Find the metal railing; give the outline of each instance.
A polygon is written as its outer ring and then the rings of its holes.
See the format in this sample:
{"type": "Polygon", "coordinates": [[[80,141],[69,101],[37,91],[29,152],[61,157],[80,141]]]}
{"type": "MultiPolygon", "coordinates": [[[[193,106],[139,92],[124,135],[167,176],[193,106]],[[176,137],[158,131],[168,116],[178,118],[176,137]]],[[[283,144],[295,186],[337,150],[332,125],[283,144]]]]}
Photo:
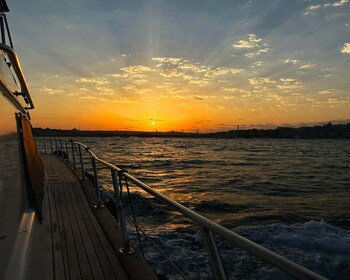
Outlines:
{"type": "MultiPolygon", "coordinates": [[[[93,172],[93,182],[96,192],[96,208],[103,208],[103,202],[101,196],[101,192],[98,180],[98,172],[96,166],[97,161],[110,170],[114,189],[118,220],[121,230],[123,242],[123,247],[119,251],[125,254],[129,254],[133,252],[130,246],[129,236],[125,217],[126,213],[122,206],[120,195],[120,186],[123,178],[132,182],[138,187],[160,201],[181,213],[200,227],[215,279],[226,279],[225,269],[215,239],[215,235],[222,237],[234,245],[244,250],[297,279],[327,279],[304,267],[295,263],[280,255],[226,228],[215,223],[201,215],[191,210],[179,203],[156,191],[127,172],[108,162],[101,159],[86,145],[77,141],[57,139],[54,140],[56,151],[53,150],[53,140],[49,139],[49,145],[51,153],[63,158],[65,161],[69,162],[71,157],[74,170],[80,167],[81,171],[81,178],[85,179],[85,165],[82,152],[83,150],[87,152],[90,159],[93,172]],[[69,152],[68,143],[71,145],[71,153],[69,152]],[[78,155],[78,160],[75,156],[78,155]]],[[[47,146],[44,138],[44,147],[46,153],[47,151],[47,146]]]]}
{"type": "Polygon", "coordinates": [[[9,87],[6,82],[2,77],[0,80],[0,89],[6,96],[22,113],[26,114],[26,110],[34,109],[34,104],[30,95],[24,75],[17,55],[15,51],[10,47],[1,43],[0,44],[0,51],[7,55],[9,68],[13,70],[14,77],[18,80],[20,87],[20,91],[13,92],[9,87]],[[23,107],[18,100],[18,96],[22,96],[27,106],[23,107]]]}

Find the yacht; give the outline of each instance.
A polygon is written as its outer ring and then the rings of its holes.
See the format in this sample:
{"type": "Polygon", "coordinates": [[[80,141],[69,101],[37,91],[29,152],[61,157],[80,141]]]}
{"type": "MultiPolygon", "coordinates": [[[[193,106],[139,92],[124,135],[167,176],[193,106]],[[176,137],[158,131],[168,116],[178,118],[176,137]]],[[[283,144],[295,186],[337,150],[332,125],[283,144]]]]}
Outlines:
{"type": "MultiPolygon", "coordinates": [[[[130,224],[135,223],[136,232],[140,234],[142,230],[133,219],[128,223],[121,198],[122,192],[129,194],[128,181],[183,215],[199,226],[212,270],[212,277],[216,279],[227,279],[226,270],[223,264],[216,241],[217,236],[222,238],[297,279],[326,279],[321,276],[215,223],[195,212],[159,193],[124,170],[100,158],[86,145],[74,140],[48,139],[44,143],[45,153],[39,153],[32,131],[30,111],[35,108],[16,52],[14,48],[6,15],[10,11],[5,0],[0,0],[0,26],[1,32],[0,55],[0,218],[0,279],[10,280],[15,279],[157,279],[158,275],[151,269],[143,255],[142,247],[131,243],[129,237],[130,224]],[[110,172],[114,190],[113,199],[107,199],[103,197],[96,163],[102,164],[110,172]],[[87,171],[86,164],[90,165],[92,172],[87,171]],[[88,163],[82,158],[88,156],[88,163]],[[112,216],[111,207],[116,211],[112,216]],[[109,206],[105,207],[108,200],[109,206]]],[[[178,271],[181,278],[186,278],[185,273],[178,271]]]]}

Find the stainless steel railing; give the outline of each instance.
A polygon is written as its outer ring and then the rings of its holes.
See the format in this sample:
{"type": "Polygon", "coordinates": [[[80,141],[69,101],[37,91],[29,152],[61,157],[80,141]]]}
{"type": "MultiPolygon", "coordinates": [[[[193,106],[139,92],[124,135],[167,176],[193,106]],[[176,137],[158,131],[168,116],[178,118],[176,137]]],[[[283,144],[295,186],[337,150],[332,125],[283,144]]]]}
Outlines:
{"type": "MultiPolygon", "coordinates": [[[[246,251],[286,273],[298,279],[327,279],[304,267],[295,263],[276,253],[231,231],[226,228],[215,223],[201,215],[191,210],[177,202],[156,191],[127,172],[108,162],[101,159],[85,144],[72,140],[55,139],[56,154],[53,150],[52,139],[49,139],[50,143],[51,153],[61,157],[68,163],[71,157],[74,169],[80,166],[83,180],[85,177],[85,165],[82,152],[83,148],[88,153],[93,171],[93,181],[96,192],[96,208],[103,207],[100,187],[98,181],[98,172],[96,166],[97,162],[110,169],[116,200],[116,205],[118,217],[118,221],[121,228],[123,241],[123,247],[120,251],[126,254],[132,253],[132,249],[130,246],[129,238],[124,211],[119,197],[119,186],[122,178],[126,179],[132,182],[137,186],[155,198],[183,214],[186,217],[190,219],[200,227],[213,271],[214,279],[226,279],[226,274],[216,242],[215,234],[229,241],[236,246],[246,251]],[[70,143],[72,152],[71,156],[68,147],[68,143],[70,143]],[[75,159],[78,154],[79,160],[75,159]]],[[[45,152],[47,152],[46,144],[44,144],[45,152]]]]}
{"type": "Polygon", "coordinates": [[[15,51],[10,47],[4,44],[0,43],[0,51],[7,55],[9,68],[11,68],[14,75],[19,82],[20,90],[19,92],[15,91],[15,92],[12,91],[6,82],[1,76],[0,80],[0,89],[13,105],[17,107],[23,114],[27,114],[26,110],[34,109],[34,104],[31,97],[19,60],[17,55],[15,51]],[[22,96],[27,106],[23,107],[19,101],[18,96],[22,96]]]}

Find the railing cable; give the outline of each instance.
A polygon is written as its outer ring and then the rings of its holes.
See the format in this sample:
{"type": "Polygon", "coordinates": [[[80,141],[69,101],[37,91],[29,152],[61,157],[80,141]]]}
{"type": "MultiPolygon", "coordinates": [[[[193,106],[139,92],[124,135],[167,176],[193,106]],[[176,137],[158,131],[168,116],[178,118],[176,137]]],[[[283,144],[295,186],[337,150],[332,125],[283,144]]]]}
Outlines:
{"type": "MultiPolygon", "coordinates": [[[[127,191],[130,208],[131,210],[137,236],[140,248],[143,258],[145,258],[145,257],[141,240],[138,228],[136,225],[137,225],[136,218],[130,192],[128,181],[126,177],[124,177],[125,184],[127,191]]],[[[119,172],[118,170],[118,174],[120,186],[122,188],[122,182],[123,174],[124,172],[128,173],[127,172],[126,170],[120,170],[119,172]]],[[[120,196],[122,193],[122,189],[120,191],[120,196]]]]}
{"type": "Polygon", "coordinates": [[[151,243],[158,251],[171,265],[184,279],[188,279],[187,278],[184,274],[178,267],[164,252],[148,235],[138,224],[134,222],[132,217],[124,210],[126,209],[122,209],[122,210],[127,218],[134,224],[145,237],[145,238],[151,242],[151,243]]]}

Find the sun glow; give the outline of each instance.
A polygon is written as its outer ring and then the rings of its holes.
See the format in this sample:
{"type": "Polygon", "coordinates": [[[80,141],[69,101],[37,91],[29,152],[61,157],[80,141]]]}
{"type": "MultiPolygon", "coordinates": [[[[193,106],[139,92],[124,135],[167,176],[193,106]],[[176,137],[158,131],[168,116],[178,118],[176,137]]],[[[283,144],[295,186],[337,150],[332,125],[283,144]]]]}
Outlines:
{"type": "Polygon", "coordinates": [[[23,29],[18,51],[20,58],[25,58],[23,66],[36,107],[31,113],[34,126],[67,129],[78,127],[88,130],[112,130],[177,131],[196,132],[197,128],[202,132],[232,130],[239,124],[259,128],[292,124],[324,122],[349,119],[350,87],[348,76],[349,43],[344,36],[348,30],[348,22],[344,22],[350,3],[344,1],[337,6],[321,6],[314,10],[305,1],[303,10],[285,8],[283,13],[275,14],[284,25],[264,24],[256,26],[256,22],[270,22],[270,11],[275,11],[274,4],[261,4],[258,0],[242,6],[234,1],[210,1],[199,6],[183,5],[181,1],[166,2],[140,1],[134,4],[111,7],[98,6],[106,11],[96,13],[91,29],[91,17],[85,17],[92,11],[74,2],[68,13],[61,13],[53,9],[42,11],[45,17],[35,18],[26,10],[18,6],[16,10],[31,29],[23,29]],[[312,40],[307,40],[298,30],[298,26],[305,28],[305,33],[315,33],[314,26],[319,26],[312,40]],[[61,18],[61,22],[69,22],[74,18],[77,22],[61,29],[55,20],[61,18]],[[329,21],[321,20],[317,13],[329,13],[329,21]],[[251,22],[244,28],[239,28],[242,22],[251,22]],[[130,15],[138,19],[130,22],[130,15]],[[87,48],[86,37],[90,42],[87,48]]]}

